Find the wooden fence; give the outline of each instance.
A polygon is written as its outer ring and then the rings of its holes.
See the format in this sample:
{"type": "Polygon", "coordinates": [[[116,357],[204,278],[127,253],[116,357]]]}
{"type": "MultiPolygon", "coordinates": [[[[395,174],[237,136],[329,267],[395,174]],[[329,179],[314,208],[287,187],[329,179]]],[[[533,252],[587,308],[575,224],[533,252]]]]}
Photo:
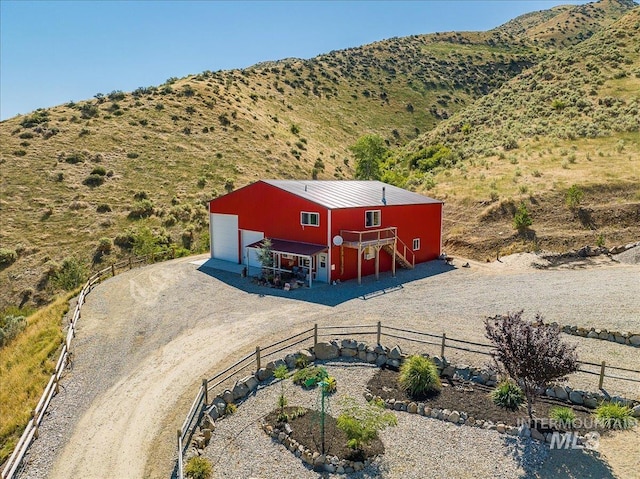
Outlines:
{"type": "Polygon", "coordinates": [[[158,254],[151,254],[139,257],[132,257],[114,264],[95,273],[89,277],[79,293],[76,306],[69,322],[68,330],[54,371],[36,407],[32,412],[32,416],[17,444],[13,452],[5,464],[1,474],[1,479],[10,479],[14,478],[32,441],[38,437],[38,430],[47,409],[52,399],[59,391],[60,380],[65,370],[70,363],[72,339],[75,337],[77,324],[81,316],[81,310],[86,297],[95,285],[106,277],[115,276],[119,270],[128,270],[138,265],[156,261],[166,256],[173,258],[173,250],[158,254]]]}
{"type": "MultiPolygon", "coordinates": [[[[444,333],[438,334],[386,326],[379,322],[377,324],[348,326],[330,326],[320,327],[316,324],[311,328],[264,347],[257,346],[255,351],[243,357],[210,379],[204,378],[181,428],[177,430],[177,463],[174,472],[178,479],[184,479],[184,469],[183,456],[209,403],[209,398],[213,398],[212,391],[235,377],[239,378],[241,374],[246,374],[247,369],[252,368],[255,372],[262,367],[264,359],[307,342],[306,347],[315,346],[321,338],[337,338],[343,336],[355,339],[365,336],[375,336],[377,345],[384,338],[393,338],[418,344],[434,346],[434,350],[444,357],[447,349],[457,350],[481,355],[490,356],[493,345],[449,337],[444,333]]],[[[599,376],[598,388],[602,390],[604,378],[640,383],[640,371],[620,367],[606,366],[604,361],[599,364],[579,361],[579,372],[599,376]],[[636,377],[628,377],[607,374],[607,370],[620,371],[631,373],[636,377]],[[596,367],[600,371],[592,371],[588,367],[596,367]]]]}

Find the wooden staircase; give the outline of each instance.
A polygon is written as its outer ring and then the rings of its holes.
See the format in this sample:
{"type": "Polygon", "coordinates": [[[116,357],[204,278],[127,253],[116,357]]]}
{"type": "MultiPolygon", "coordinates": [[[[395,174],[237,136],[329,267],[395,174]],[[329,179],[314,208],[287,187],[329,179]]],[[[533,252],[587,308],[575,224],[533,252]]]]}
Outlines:
{"type": "MultiPolygon", "coordinates": [[[[413,269],[414,267],[413,263],[407,259],[407,257],[401,253],[397,248],[395,254],[396,263],[401,267],[407,269],[413,269]]],[[[394,250],[393,245],[389,244],[383,246],[383,248],[390,256],[394,257],[394,250]]]]}

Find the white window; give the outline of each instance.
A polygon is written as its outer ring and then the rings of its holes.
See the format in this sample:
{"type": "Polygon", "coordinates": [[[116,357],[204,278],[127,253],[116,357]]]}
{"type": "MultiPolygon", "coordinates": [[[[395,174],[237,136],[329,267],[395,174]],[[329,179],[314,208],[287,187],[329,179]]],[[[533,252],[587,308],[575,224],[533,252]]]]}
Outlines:
{"type": "Polygon", "coordinates": [[[370,227],[379,227],[381,224],[381,214],[380,210],[371,210],[365,212],[365,227],[369,228],[370,227]]]}
{"type": "Polygon", "coordinates": [[[417,238],[413,239],[413,250],[416,251],[420,249],[420,238],[417,238]]]}
{"type": "Polygon", "coordinates": [[[304,225],[315,226],[319,226],[319,213],[305,212],[301,212],[301,224],[304,225]]]}

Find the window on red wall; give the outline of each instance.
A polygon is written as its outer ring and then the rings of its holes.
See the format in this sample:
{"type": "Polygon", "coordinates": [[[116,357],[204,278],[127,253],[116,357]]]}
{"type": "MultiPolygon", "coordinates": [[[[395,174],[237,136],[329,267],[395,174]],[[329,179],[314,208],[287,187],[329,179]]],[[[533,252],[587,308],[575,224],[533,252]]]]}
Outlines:
{"type": "Polygon", "coordinates": [[[319,213],[307,212],[301,212],[301,225],[315,226],[319,226],[319,213]]]}
{"type": "Polygon", "coordinates": [[[369,228],[372,227],[379,227],[381,224],[381,210],[370,210],[365,212],[365,227],[369,228]]]}
{"type": "Polygon", "coordinates": [[[414,239],[413,240],[413,248],[411,248],[415,251],[420,250],[420,238],[416,238],[414,239]]]}

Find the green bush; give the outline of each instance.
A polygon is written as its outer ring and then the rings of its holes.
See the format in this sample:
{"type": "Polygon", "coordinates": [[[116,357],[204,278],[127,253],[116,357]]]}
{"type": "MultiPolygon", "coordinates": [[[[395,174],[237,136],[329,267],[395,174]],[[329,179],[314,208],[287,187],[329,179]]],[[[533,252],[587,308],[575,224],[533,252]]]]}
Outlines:
{"type": "Polygon", "coordinates": [[[334,393],[337,389],[337,381],[335,377],[330,376],[327,378],[322,382],[321,382],[324,392],[329,394],[334,393]]]}
{"type": "Polygon", "coordinates": [[[187,463],[184,471],[186,476],[191,479],[209,479],[213,472],[213,468],[211,462],[207,458],[200,456],[193,456],[187,463]]]}
{"type": "Polygon", "coordinates": [[[314,387],[323,380],[328,379],[328,374],[325,368],[320,366],[310,366],[299,370],[295,372],[293,376],[293,380],[294,384],[298,384],[308,388],[314,387]]]}
{"type": "Polygon", "coordinates": [[[532,220],[527,209],[526,205],[522,202],[518,208],[514,216],[513,222],[514,228],[520,231],[525,231],[528,227],[532,225],[532,220]]]}
{"type": "Polygon", "coordinates": [[[109,204],[99,204],[96,209],[97,212],[100,213],[104,213],[111,212],[112,210],[109,204]]]}
{"type": "Polygon", "coordinates": [[[26,328],[27,324],[26,318],[23,316],[8,315],[4,317],[0,317],[0,347],[4,347],[20,333],[26,328]]]}
{"type": "Polygon", "coordinates": [[[102,166],[97,166],[93,168],[91,172],[91,175],[98,175],[105,176],[107,173],[106,169],[102,166]]]}
{"type": "Polygon", "coordinates": [[[497,405],[504,408],[515,411],[523,404],[525,397],[523,390],[515,383],[509,380],[505,380],[498,384],[498,385],[491,393],[492,400],[497,405]]]}
{"type": "Polygon", "coordinates": [[[154,206],[150,199],[144,199],[134,203],[131,208],[129,213],[129,217],[133,219],[145,218],[151,216],[154,211],[154,206]]]}
{"type": "Polygon", "coordinates": [[[568,189],[566,196],[566,203],[569,209],[573,210],[580,206],[584,193],[581,188],[574,184],[568,189]]]}
{"type": "Polygon", "coordinates": [[[567,407],[555,407],[550,409],[550,418],[556,421],[563,427],[567,428],[571,427],[576,419],[576,414],[571,408],[567,407]]]}
{"type": "Polygon", "coordinates": [[[361,449],[362,447],[378,437],[378,432],[389,426],[395,426],[397,423],[397,417],[392,413],[387,411],[382,407],[375,403],[370,403],[365,406],[360,406],[352,397],[345,397],[343,400],[343,408],[344,412],[337,417],[337,427],[341,429],[347,435],[348,441],[347,446],[353,449],[361,449]]]}
{"type": "Polygon", "coordinates": [[[91,174],[83,180],[83,184],[86,186],[93,187],[97,187],[101,185],[105,182],[105,178],[103,175],[97,174],[91,174]]]}
{"type": "Polygon", "coordinates": [[[630,407],[616,403],[604,402],[596,409],[594,414],[598,423],[608,429],[628,429],[636,425],[637,421],[631,414],[632,412],[630,407]]]}
{"type": "Polygon", "coordinates": [[[12,249],[4,248],[0,248],[0,266],[10,265],[17,260],[18,256],[16,251],[12,249]]]}
{"type": "Polygon", "coordinates": [[[437,368],[431,359],[418,355],[413,355],[406,359],[403,363],[400,369],[399,383],[407,392],[410,396],[414,397],[434,392],[438,392],[442,388],[437,368]]]}
{"type": "Polygon", "coordinates": [[[87,271],[86,267],[73,257],[71,257],[64,260],[60,269],[60,270],[55,273],[52,279],[54,286],[69,291],[73,290],[85,282],[87,278],[87,271]]]}
{"type": "Polygon", "coordinates": [[[97,248],[97,251],[104,254],[110,254],[113,248],[113,243],[111,239],[107,237],[102,237],[99,241],[97,248]]]}

